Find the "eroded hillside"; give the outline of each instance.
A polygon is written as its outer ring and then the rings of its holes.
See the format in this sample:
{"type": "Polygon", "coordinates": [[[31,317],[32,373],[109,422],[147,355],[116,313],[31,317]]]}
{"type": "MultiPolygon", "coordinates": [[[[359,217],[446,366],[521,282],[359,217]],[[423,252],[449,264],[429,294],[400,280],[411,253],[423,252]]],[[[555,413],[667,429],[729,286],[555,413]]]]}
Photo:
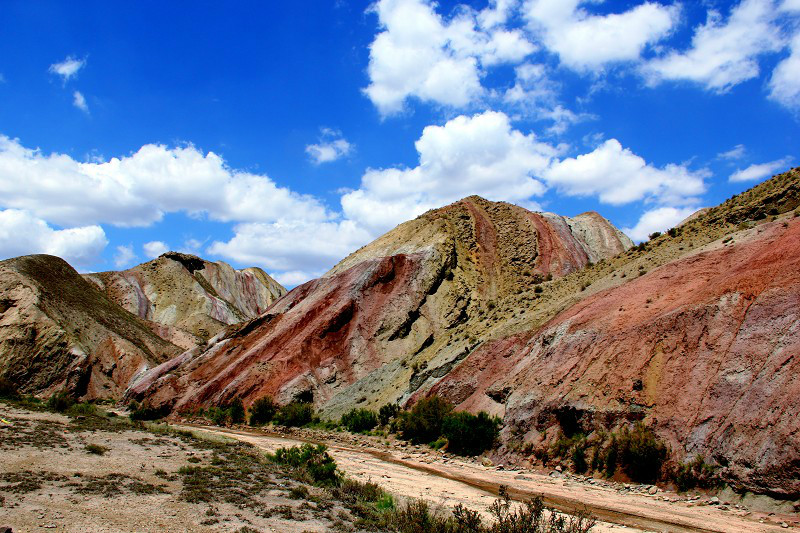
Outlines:
{"type": "Polygon", "coordinates": [[[445,375],[492,333],[500,307],[537,283],[583,269],[592,259],[609,258],[629,248],[633,244],[598,214],[587,214],[573,219],[533,213],[517,206],[471,197],[403,224],[344,260],[323,277],[296,288],[255,321],[213,340],[207,350],[194,350],[148,374],[132,392],[135,396],[179,409],[193,405],[221,403],[240,395],[247,403],[264,394],[271,394],[286,402],[299,393],[309,393],[328,416],[335,416],[356,404],[375,408],[388,401],[401,401],[445,375]]]}
{"type": "Polygon", "coordinates": [[[34,255],[0,261],[0,376],[11,381],[23,392],[36,393],[64,389],[74,396],[87,399],[120,397],[135,375],[180,353],[181,349],[155,334],[165,328],[140,319],[121,308],[79,275],[72,267],[56,256],[34,255]]]}
{"type": "Polygon", "coordinates": [[[153,260],[124,271],[113,271],[85,275],[87,279],[93,282],[113,301],[140,318],[171,327],[185,333],[169,340],[187,349],[203,343],[229,325],[257,317],[287,291],[260,268],[235,269],[223,262],[210,262],[192,255],[175,252],[168,252],[153,260]]]}

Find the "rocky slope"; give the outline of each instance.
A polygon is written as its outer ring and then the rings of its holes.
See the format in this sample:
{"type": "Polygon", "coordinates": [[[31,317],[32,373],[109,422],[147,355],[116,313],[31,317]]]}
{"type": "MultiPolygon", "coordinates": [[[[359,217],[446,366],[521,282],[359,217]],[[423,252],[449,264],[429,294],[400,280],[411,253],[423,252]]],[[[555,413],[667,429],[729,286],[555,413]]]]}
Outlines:
{"type": "Polygon", "coordinates": [[[49,392],[64,388],[74,395],[85,399],[104,398],[119,398],[135,375],[180,353],[181,349],[161,338],[155,331],[169,328],[154,325],[129,313],[110,300],[60,258],[46,255],[35,255],[0,261],[0,376],[13,382],[24,392],[49,392]]]}
{"type": "MultiPolygon", "coordinates": [[[[87,279],[93,282],[113,301],[138,317],[172,328],[171,341],[187,349],[203,343],[229,325],[257,317],[287,291],[260,268],[235,269],[223,262],[208,262],[196,256],[174,252],[168,252],[153,260],[124,271],[114,271],[85,275],[87,279]]],[[[166,329],[162,334],[171,333],[166,329]]]]}
{"type": "Polygon", "coordinates": [[[352,406],[375,408],[387,401],[412,402],[418,397],[435,393],[448,397],[462,409],[490,411],[504,418],[502,453],[517,459],[526,446],[547,445],[561,427],[561,413],[570,412],[582,432],[612,429],[627,420],[643,420],[671,445],[672,458],[679,461],[702,455],[720,466],[721,477],[738,488],[788,498],[800,497],[798,353],[800,346],[800,220],[791,213],[800,205],[800,172],[796,168],[695,216],[671,232],[634,248],[598,215],[584,215],[571,220],[471,197],[408,222],[348,257],[325,276],[295,289],[259,318],[212,339],[208,349],[192,350],[149,372],[130,394],[179,409],[242,397],[246,403],[266,393],[285,401],[307,390],[324,416],[334,417],[352,406]]]}
{"type": "Polygon", "coordinates": [[[569,307],[540,328],[485,343],[428,391],[446,396],[465,410],[487,409],[504,416],[506,452],[549,443],[560,431],[562,414],[569,411],[583,433],[612,428],[621,421],[642,419],[669,443],[676,461],[701,456],[720,466],[721,477],[737,488],[791,499],[800,497],[800,358],[800,219],[790,212],[800,204],[800,174],[796,169],[685,223],[680,231],[655,239],[646,250],[632,251],[606,265],[580,273],[582,278],[593,282],[591,295],[569,307]]]}
{"type": "Polygon", "coordinates": [[[420,389],[424,390],[464,359],[498,324],[514,328],[511,314],[501,304],[546,278],[563,276],[583,268],[592,261],[613,257],[633,244],[598,214],[585,214],[573,219],[533,213],[517,206],[471,197],[405,223],[345,259],[323,277],[296,288],[255,321],[213,339],[207,349],[191,351],[149,373],[131,393],[156,404],[170,404],[178,410],[199,404],[220,403],[239,395],[247,403],[266,393],[286,402],[301,392],[311,392],[326,416],[335,416],[356,404],[376,408],[384,402],[403,400],[420,389]]]}

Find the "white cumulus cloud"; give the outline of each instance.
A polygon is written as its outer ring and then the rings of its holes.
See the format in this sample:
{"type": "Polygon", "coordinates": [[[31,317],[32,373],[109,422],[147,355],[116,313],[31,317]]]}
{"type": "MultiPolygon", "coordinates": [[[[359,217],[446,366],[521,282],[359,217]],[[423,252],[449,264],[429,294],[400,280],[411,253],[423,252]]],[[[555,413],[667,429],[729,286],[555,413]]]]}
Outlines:
{"type": "Polygon", "coordinates": [[[382,30],[371,43],[368,71],[370,82],[364,91],[383,116],[401,112],[407,98],[414,97],[422,101],[453,107],[464,107],[482,97],[486,92],[481,83],[483,68],[502,63],[518,63],[537,49],[519,30],[501,27],[514,3],[503,1],[494,3],[493,7],[478,13],[464,6],[452,20],[445,20],[435,10],[436,4],[426,0],[379,0],[373,7],[382,30]]]}
{"type": "Polygon", "coordinates": [[[116,247],[116,252],[114,256],[114,263],[117,268],[124,268],[130,266],[137,258],[132,245],[120,245],[116,247]]]}
{"type": "Polygon", "coordinates": [[[146,257],[152,259],[157,257],[169,251],[168,245],[162,241],[150,241],[142,245],[143,252],[146,257]]]}
{"type": "Polygon", "coordinates": [[[695,29],[690,49],[682,52],[673,51],[644,65],[642,71],[652,85],[665,80],[684,80],[698,83],[713,91],[723,92],[744,81],[757,77],[759,73],[758,57],[763,54],[780,50],[783,46],[779,28],[773,24],[776,14],[774,0],[744,0],[733,8],[726,21],[718,11],[709,11],[707,22],[695,29]]]}
{"type": "Polygon", "coordinates": [[[717,158],[721,159],[730,160],[738,160],[743,158],[746,154],[746,147],[742,144],[738,144],[731,149],[727,151],[717,154],[717,158]]]}
{"type": "Polygon", "coordinates": [[[658,168],[647,163],[644,159],[625,148],[615,139],[609,139],[592,152],[554,163],[544,174],[547,183],[568,195],[581,196],[597,196],[601,202],[616,205],[620,205],[643,200],[650,202],[674,205],[693,203],[697,196],[705,192],[706,188],[704,180],[709,174],[706,170],[692,171],[683,165],[669,164],[662,168],[658,168]]]}
{"type": "Polygon", "coordinates": [[[526,135],[512,128],[508,117],[504,113],[490,111],[472,116],[459,116],[440,126],[427,126],[415,145],[419,155],[419,165],[411,168],[370,169],[363,176],[360,188],[344,195],[341,200],[345,216],[376,233],[384,231],[429,209],[441,206],[471,194],[478,194],[493,200],[504,200],[525,204],[533,196],[543,194],[545,187],[535,176],[546,168],[557,153],[557,149],[536,140],[533,134],[526,135]]]}
{"type": "MultiPolygon", "coordinates": [[[[800,109],[800,31],[792,39],[790,47],[790,55],[779,63],[774,70],[769,81],[769,97],[789,108],[800,109]]],[[[796,1],[800,5],[800,0],[796,1]]]]}
{"type": "Polygon", "coordinates": [[[88,105],[85,98],[82,93],[76,90],[73,94],[73,105],[80,110],[88,114],[89,110],[88,105]]]}
{"type": "Polygon", "coordinates": [[[323,128],[321,137],[318,143],[307,145],[305,151],[314,163],[318,165],[323,163],[335,161],[350,154],[353,148],[352,144],[342,137],[341,132],[327,128],[323,128]]]}
{"type": "Polygon", "coordinates": [[[793,158],[788,156],[781,159],[764,163],[751,165],[744,169],[738,170],[729,177],[729,182],[740,182],[760,180],[771,176],[779,172],[784,171],[789,169],[789,165],[793,158]]]}
{"type": "Polygon", "coordinates": [[[56,255],[76,266],[86,266],[97,260],[107,244],[106,236],[102,228],[96,225],[63,229],[55,229],[42,220],[23,210],[8,209],[0,211],[0,256],[6,258],[38,253],[56,255]]]}
{"type": "Polygon", "coordinates": [[[221,157],[211,152],[203,153],[193,146],[171,148],[161,145],[146,145],[131,155],[100,162],[79,162],[64,154],[45,154],[38,150],[26,148],[16,140],[0,135],[0,207],[28,210],[40,218],[65,226],[105,223],[121,226],[146,226],[158,221],[168,212],[184,212],[192,215],[203,214],[220,221],[272,221],[285,220],[324,221],[330,216],[318,199],[277,186],[269,177],[230,169],[221,157]]]}
{"type": "Polygon", "coordinates": [[[64,82],[65,82],[76,76],[80,70],[86,65],[86,59],[78,59],[73,56],[68,56],[66,59],[60,62],[52,64],[49,68],[49,72],[60,76],[64,82]]]}
{"type": "Polygon", "coordinates": [[[580,8],[581,0],[528,0],[524,8],[524,14],[532,31],[538,34],[549,50],[558,55],[562,64],[579,71],[593,71],[602,70],[606,64],[638,60],[646,47],[659,41],[668,35],[677,22],[679,13],[678,8],[648,1],[623,12],[604,15],[593,15],[580,8]]]}
{"type": "Polygon", "coordinates": [[[677,225],[693,213],[697,211],[698,207],[685,207],[681,208],[671,207],[660,207],[645,212],[634,227],[630,228],[624,228],[621,230],[634,241],[642,241],[647,239],[649,235],[655,232],[663,232],[677,225]]]}

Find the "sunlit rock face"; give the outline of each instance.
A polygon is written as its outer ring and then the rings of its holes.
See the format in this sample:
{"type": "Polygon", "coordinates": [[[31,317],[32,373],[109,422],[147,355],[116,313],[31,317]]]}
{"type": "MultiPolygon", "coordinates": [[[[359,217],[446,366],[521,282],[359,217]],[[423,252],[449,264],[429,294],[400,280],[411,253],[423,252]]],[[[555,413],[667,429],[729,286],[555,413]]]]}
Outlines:
{"type": "Polygon", "coordinates": [[[85,275],[87,279],[93,282],[111,299],[130,312],[142,318],[186,332],[181,338],[169,339],[187,349],[206,341],[229,325],[257,317],[286,292],[284,288],[259,268],[234,269],[224,262],[209,262],[195,256],[174,252],[168,252],[153,260],[124,271],[114,271],[85,275]]]}

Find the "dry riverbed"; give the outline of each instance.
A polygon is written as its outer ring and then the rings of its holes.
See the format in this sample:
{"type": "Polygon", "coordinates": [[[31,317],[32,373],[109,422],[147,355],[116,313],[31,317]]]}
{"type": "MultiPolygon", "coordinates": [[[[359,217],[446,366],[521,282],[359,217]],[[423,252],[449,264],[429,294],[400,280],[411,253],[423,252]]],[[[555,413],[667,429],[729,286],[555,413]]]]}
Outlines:
{"type": "Polygon", "coordinates": [[[434,451],[424,446],[414,446],[394,440],[337,432],[301,429],[290,429],[277,432],[258,431],[247,428],[232,429],[204,428],[210,432],[238,439],[268,451],[302,441],[322,442],[327,444],[340,467],[352,477],[363,480],[369,479],[395,494],[415,498],[423,498],[449,509],[460,502],[474,509],[485,509],[494,499],[499,485],[506,485],[513,496],[519,499],[541,494],[549,504],[565,511],[586,508],[601,520],[593,531],[652,531],[777,532],[800,528],[800,517],[795,513],[760,512],[713,497],[680,495],[655,488],[609,482],[565,474],[550,475],[535,471],[486,465],[477,460],[464,459],[434,451]]]}

